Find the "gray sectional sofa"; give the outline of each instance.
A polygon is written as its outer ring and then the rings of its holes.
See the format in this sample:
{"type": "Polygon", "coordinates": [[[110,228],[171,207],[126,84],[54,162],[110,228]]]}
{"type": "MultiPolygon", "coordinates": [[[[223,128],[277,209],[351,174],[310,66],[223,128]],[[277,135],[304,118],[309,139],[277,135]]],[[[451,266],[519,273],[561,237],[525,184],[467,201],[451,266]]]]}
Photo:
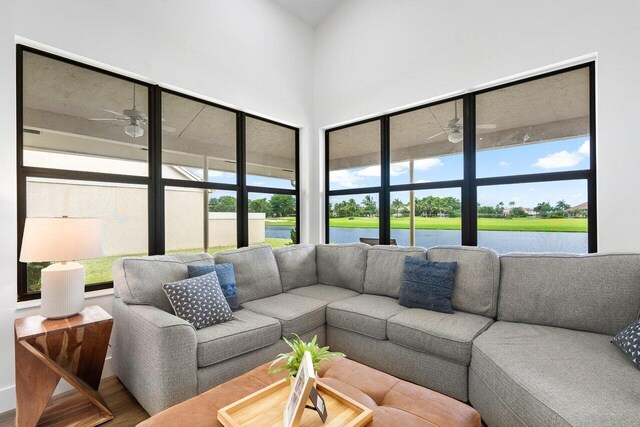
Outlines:
{"type": "Polygon", "coordinates": [[[610,341],[613,335],[640,317],[640,255],[511,254],[499,257],[489,249],[462,246],[429,248],[352,245],[296,245],[272,250],[268,245],[221,252],[213,258],[206,254],[176,255],[121,259],[113,265],[115,291],[113,360],[116,374],[151,415],[262,364],[286,349],[281,337],[297,333],[306,340],[317,334],[320,341],[367,365],[472,404],[490,426],[605,425],[634,425],[640,418],[640,373],[610,341]],[[173,314],[160,284],[186,278],[188,264],[233,263],[235,267],[239,301],[243,306],[232,321],[198,330],[173,314]],[[405,256],[458,262],[453,299],[454,315],[400,306],[398,299],[405,256]]]}

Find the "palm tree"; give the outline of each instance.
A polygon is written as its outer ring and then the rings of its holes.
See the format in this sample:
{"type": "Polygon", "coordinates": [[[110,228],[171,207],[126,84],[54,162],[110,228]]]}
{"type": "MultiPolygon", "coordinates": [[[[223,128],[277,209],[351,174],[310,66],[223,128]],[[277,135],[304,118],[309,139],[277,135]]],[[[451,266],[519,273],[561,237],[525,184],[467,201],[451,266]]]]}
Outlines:
{"type": "Polygon", "coordinates": [[[371,195],[366,195],[363,199],[362,204],[364,212],[370,217],[375,215],[377,210],[376,205],[376,203],[371,195]]]}
{"type": "Polygon", "coordinates": [[[535,212],[541,215],[539,216],[544,216],[549,212],[553,209],[552,208],[549,202],[541,202],[533,208],[534,212],[535,212]]]}
{"type": "Polygon", "coordinates": [[[396,198],[397,199],[394,199],[390,207],[396,211],[396,216],[399,217],[400,215],[400,210],[404,208],[406,206],[405,205],[401,200],[396,198]]]}
{"type": "Polygon", "coordinates": [[[559,201],[558,201],[555,206],[555,209],[559,211],[563,211],[569,209],[571,206],[568,204],[563,200],[559,201]]]}

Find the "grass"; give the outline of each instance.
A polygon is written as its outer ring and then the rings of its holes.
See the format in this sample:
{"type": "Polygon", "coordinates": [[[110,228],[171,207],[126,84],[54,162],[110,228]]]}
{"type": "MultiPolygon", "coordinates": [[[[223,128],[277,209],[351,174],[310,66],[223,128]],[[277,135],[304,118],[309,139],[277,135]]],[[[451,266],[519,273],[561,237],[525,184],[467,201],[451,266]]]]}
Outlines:
{"type": "Polygon", "coordinates": [[[283,226],[292,227],[296,225],[295,218],[296,217],[280,217],[276,218],[266,218],[265,226],[283,226]]]}
{"type": "MultiPolygon", "coordinates": [[[[587,218],[557,218],[553,219],[533,218],[478,218],[478,229],[482,231],[527,231],[536,232],[540,231],[551,232],[587,232],[587,218]]],[[[461,218],[416,217],[416,229],[443,230],[459,230],[461,226],[461,218]]],[[[378,228],[378,217],[364,218],[357,217],[353,219],[345,218],[330,218],[330,226],[338,228],[378,228]]],[[[409,217],[396,218],[392,217],[391,222],[391,229],[409,229],[409,217]]]]}
{"type": "MultiPolygon", "coordinates": [[[[112,281],[111,268],[114,262],[123,257],[137,257],[146,256],[146,254],[124,254],[126,255],[109,256],[96,259],[84,260],[77,261],[85,267],[85,283],[88,285],[112,281]]],[[[47,267],[48,263],[38,263],[38,269],[30,267],[29,272],[28,288],[30,292],[40,291],[40,279],[39,268],[47,267]]],[[[264,243],[276,247],[284,246],[292,241],[288,239],[267,238],[264,243]]],[[[221,251],[236,248],[236,246],[221,246],[209,248],[209,254],[214,254],[221,251]]],[[[197,253],[202,252],[202,249],[187,249],[168,251],[167,254],[182,253],[197,253]]]]}

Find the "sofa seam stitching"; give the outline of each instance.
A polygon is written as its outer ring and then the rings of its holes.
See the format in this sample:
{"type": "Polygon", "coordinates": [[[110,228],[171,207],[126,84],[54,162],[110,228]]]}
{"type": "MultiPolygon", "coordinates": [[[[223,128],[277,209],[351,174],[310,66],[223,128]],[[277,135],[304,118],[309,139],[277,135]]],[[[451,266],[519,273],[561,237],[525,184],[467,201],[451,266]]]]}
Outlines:
{"type": "MultiPolygon", "coordinates": [[[[489,326],[490,326],[493,321],[493,319],[487,319],[489,320],[487,324],[481,328],[479,332],[476,333],[471,339],[467,341],[463,341],[452,339],[447,338],[440,335],[437,335],[428,333],[429,335],[449,341],[459,343],[472,343],[475,338],[489,326]]],[[[392,324],[393,324],[417,331],[418,332],[422,332],[427,333],[427,332],[407,325],[396,322],[392,322],[392,324]]]]}

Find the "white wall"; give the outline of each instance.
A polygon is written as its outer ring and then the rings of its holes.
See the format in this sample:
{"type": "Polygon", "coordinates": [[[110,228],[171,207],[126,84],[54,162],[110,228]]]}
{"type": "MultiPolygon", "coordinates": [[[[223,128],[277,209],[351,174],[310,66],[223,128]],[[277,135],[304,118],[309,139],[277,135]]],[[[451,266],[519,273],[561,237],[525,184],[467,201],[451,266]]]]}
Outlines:
{"type": "MultiPolygon", "coordinates": [[[[16,310],[16,261],[15,90],[15,37],[22,37],[134,75],[148,81],[168,86],[301,127],[301,155],[307,157],[312,125],[312,30],[269,0],[209,0],[205,1],[111,0],[107,1],[59,0],[54,2],[45,0],[3,0],[0,4],[0,136],[0,323],[0,413],[14,407],[13,321],[15,317],[37,313],[38,309],[16,310]]],[[[308,214],[306,199],[310,195],[306,189],[310,179],[303,164],[301,176],[303,218],[308,214]]],[[[110,310],[112,296],[88,299],[87,304],[97,303],[110,310]]],[[[302,236],[308,236],[308,230],[302,229],[302,236]]]]}
{"type": "MultiPolygon", "coordinates": [[[[638,115],[640,52],[636,45],[640,38],[640,2],[629,1],[565,0],[514,1],[510,0],[460,0],[453,2],[446,0],[344,0],[316,30],[314,54],[314,104],[315,122],[318,128],[377,114],[455,92],[468,90],[493,81],[597,52],[597,134],[599,251],[640,251],[640,224],[637,220],[640,204],[635,190],[640,182],[640,143],[636,134],[634,117],[638,115]]],[[[323,141],[317,140],[316,152],[321,155],[324,149],[323,141]]]]}

